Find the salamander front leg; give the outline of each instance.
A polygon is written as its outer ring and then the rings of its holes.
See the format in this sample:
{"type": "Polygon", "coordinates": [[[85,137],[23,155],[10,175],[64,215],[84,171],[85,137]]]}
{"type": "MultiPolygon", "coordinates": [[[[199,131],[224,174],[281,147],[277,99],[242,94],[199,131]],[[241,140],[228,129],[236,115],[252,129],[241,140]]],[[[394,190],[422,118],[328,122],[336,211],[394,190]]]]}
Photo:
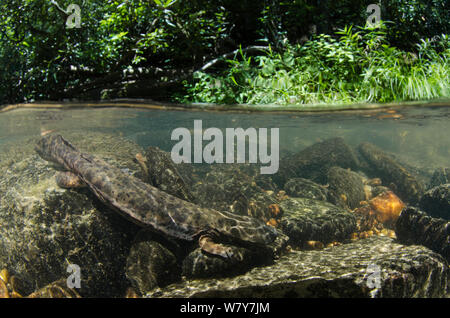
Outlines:
{"type": "Polygon", "coordinates": [[[223,244],[218,243],[214,242],[212,238],[210,236],[206,235],[202,235],[199,239],[199,245],[202,250],[206,252],[211,254],[220,256],[227,259],[231,258],[233,255],[232,248],[224,246],[223,244]]]}

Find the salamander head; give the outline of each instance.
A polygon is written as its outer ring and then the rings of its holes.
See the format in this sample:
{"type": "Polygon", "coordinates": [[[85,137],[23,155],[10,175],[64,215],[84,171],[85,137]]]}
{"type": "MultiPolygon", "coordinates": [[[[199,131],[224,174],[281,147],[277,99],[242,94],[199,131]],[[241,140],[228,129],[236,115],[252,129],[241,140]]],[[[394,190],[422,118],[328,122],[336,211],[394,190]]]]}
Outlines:
{"type": "Polygon", "coordinates": [[[274,242],[280,233],[276,229],[271,226],[269,226],[258,220],[247,216],[242,216],[222,211],[221,214],[225,217],[221,223],[217,228],[222,233],[239,240],[242,242],[249,242],[261,245],[266,245],[274,242]]]}

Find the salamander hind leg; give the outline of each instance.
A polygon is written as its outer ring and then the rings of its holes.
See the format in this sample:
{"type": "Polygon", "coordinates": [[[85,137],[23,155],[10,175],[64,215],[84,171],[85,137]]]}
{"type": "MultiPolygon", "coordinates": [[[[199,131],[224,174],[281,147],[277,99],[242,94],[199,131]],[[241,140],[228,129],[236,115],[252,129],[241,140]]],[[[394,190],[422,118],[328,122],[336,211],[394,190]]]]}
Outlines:
{"type": "Polygon", "coordinates": [[[233,255],[233,251],[232,248],[224,246],[223,244],[218,243],[214,242],[212,238],[210,236],[206,235],[202,235],[199,239],[199,245],[202,251],[206,252],[211,254],[220,256],[226,259],[230,259],[233,255]]]}
{"type": "Polygon", "coordinates": [[[86,185],[81,179],[79,176],[69,171],[65,171],[67,172],[59,172],[56,176],[56,182],[59,187],[67,189],[74,188],[79,188],[86,187],[86,185]]]}

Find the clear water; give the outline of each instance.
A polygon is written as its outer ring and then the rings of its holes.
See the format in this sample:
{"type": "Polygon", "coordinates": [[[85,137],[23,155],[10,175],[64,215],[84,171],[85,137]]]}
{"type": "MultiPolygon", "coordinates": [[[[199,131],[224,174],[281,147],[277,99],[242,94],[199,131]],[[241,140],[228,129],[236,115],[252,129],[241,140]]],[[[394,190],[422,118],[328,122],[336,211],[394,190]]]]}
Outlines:
{"type": "Polygon", "coordinates": [[[364,141],[369,142],[397,155],[401,159],[420,168],[431,170],[438,167],[448,166],[450,154],[450,107],[415,107],[399,109],[394,113],[388,113],[388,110],[343,112],[310,114],[300,113],[281,114],[171,111],[112,108],[64,110],[18,110],[0,114],[0,145],[5,144],[18,143],[31,137],[38,137],[43,130],[54,130],[60,133],[90,131],[122,136],[144,147],[157,146],[169,152],[176,142],[171,140],[171,133],[175,128],[184,127],[193,130],[194,120],[201,119],[203,123],[203,128],[216,127],[225,132],[225,128],[280,128],[280,158],[286,152],[296,152],[314,143],[333,137],[342,137],[350,145],[355,146],[364,141]]]}
{"type": "MultiPolygon", "coordinates": [[[[216,127],[225,132],[225,128],[279,128],[280,137],[279,144],[281,159],[287,154],[298,152],[315,143],[336,137],[342,137],[348,145],[356,147],[362,142],[369,142],[394,155],[401,162],[420,171],[422,180],[426,182],[436,168],[450,167],[450,107],[415,107],[369,110],[311,113],[292,112],[288,113],[209,112],[203,111],[154,110],[131,108],[83,108],[62,110],[52,109],[21,109],[0,113],[0,168],[3,160],[25,158],[34,153],[33,144],[45,131],[56,131],[62,135],[100,133],[104,136],[119,136],[139,145],[143,149],[149,146],[156,146],[168,152],[177,142],[171,140],[171,134],[174,129],[184,127],[193,132],[194,120],[202,120],[203,128],[216,127]]],[[[136,153],[129,153],[120,155],[133,158],[136,153]]],[[[88,144],[91,140],[85,139],[83,143],[88,144]]]]}

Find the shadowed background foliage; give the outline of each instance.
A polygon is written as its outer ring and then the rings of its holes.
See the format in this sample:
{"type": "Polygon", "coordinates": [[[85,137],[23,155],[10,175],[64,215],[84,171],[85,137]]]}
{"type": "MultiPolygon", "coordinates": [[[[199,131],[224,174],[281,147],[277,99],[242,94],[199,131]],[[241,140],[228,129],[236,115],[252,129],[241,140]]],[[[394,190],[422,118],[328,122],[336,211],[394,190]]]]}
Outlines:
{"type": "MultiPolygon", "coordinates": [[[[341,37],[337,31],[349,26],[364,25],[368,14],[365,9],[372,1],[355,0],[339,1],[324,0],[264,1],[236,0],[122,0],[118,1],[46,0],[2,0],[0,4],[0,104],[46,99],[59,100],[67,98],[90,99],[125,97],[145,97],[166,101],[249,102],[251,97],[239,98],[241,84],[231,89],[236,98],[220,98],[227,92],[220,91],[217,98],[202,98],[202,94],[192,95],[193,89],[208,94],[201,87],[211,87],[210,82],[201,82],[198,71],[210,61],[214,61],[208,69],[208,75],[220,79],[225,75],[231,80],[229,73],[235,66],[246,69],[241,57],[264,57],[287,53],[294,47],[303,45],[312,39],[318,44],[315,34],[331,35],[321,40],[325,44],[341,37]],[[81,28],[68,29],[65,24],[69,14],[64,11],[73,2],[81,7],[81,28]],[[240,48],[245,49],[239,54],[227,54],[240,48]]],[[[426,0],[385,0],[380,3],[382,20],[391,21],[384,30],[383,40],[386,45],[417,54],[421,50],[415,45],[423,39],[448,33],[449,21],[448,1],[426,0]]],[[[432,47],[439,53],[449,48],[445,44],[432,47]]],[[[295,102],[313,102],[317,99],[296,98],[295,102]]],[[[275,97],[267,101],[257,97],[254,102],[278,102],[275,97]]],[[[248,67],[254,68],[259,59],[250,59],[248,67]]]]}

